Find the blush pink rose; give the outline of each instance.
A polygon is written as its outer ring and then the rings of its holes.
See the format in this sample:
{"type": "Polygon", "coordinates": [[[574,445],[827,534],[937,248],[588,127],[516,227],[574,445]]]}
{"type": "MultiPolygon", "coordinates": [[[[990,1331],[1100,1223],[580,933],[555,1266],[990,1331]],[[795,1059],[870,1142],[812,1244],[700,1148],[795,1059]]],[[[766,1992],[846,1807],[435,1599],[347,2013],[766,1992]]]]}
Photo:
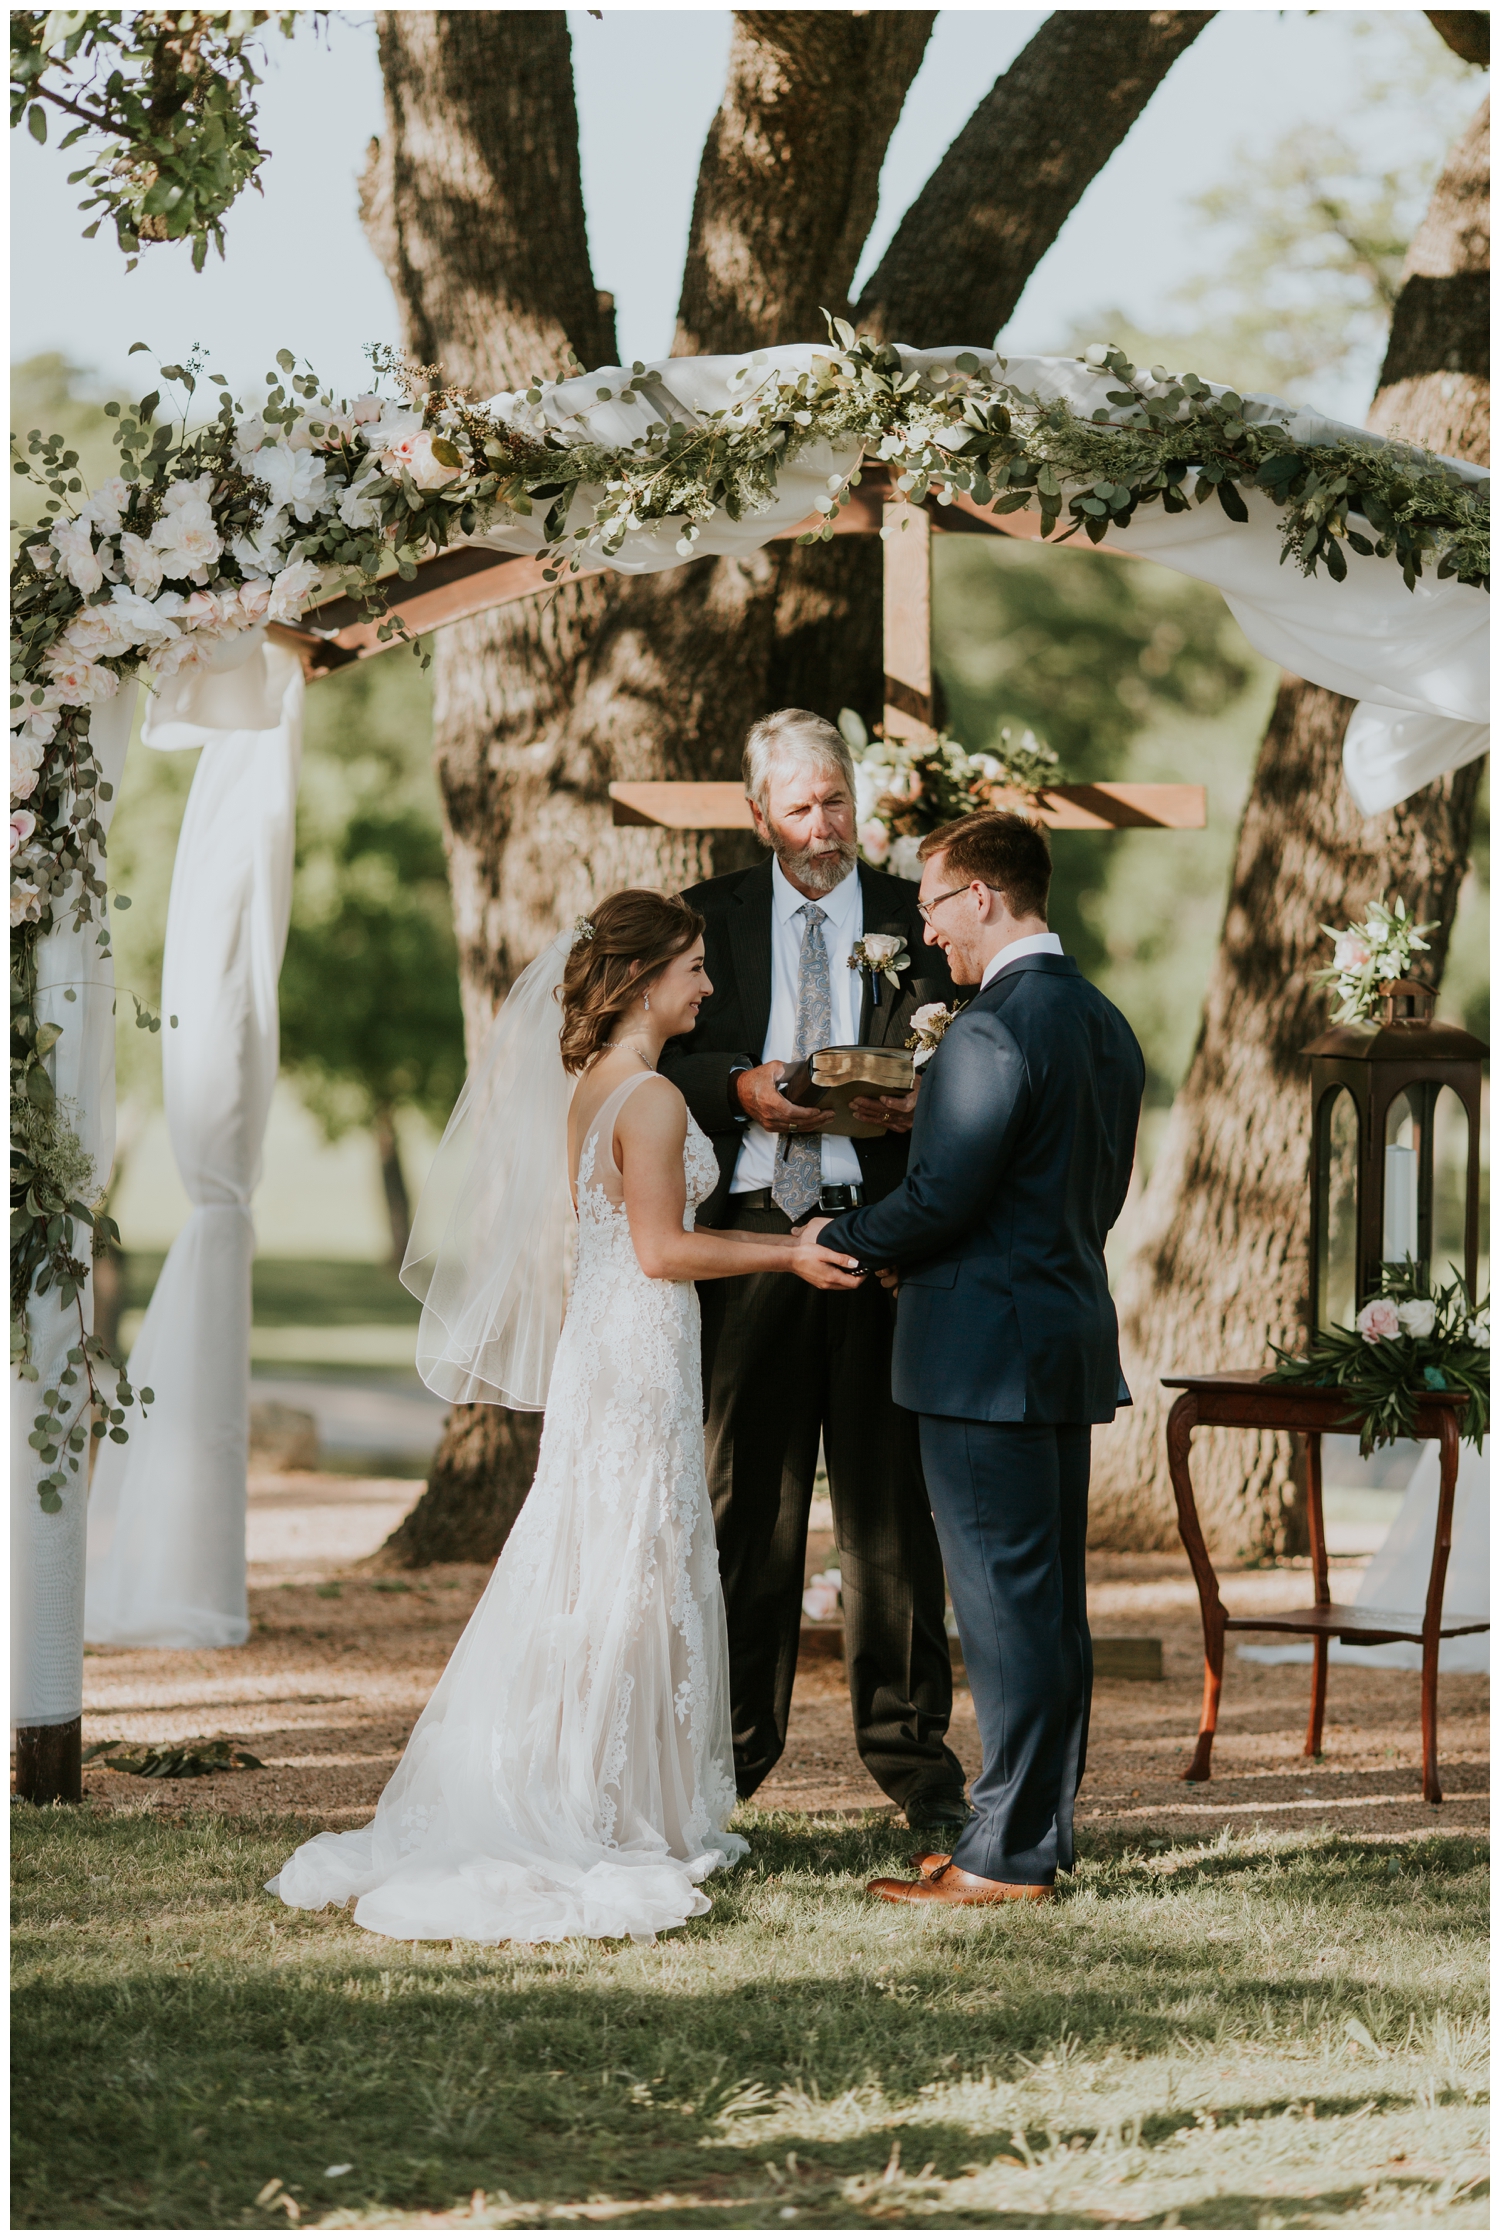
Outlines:
{"type": "Polygon", "coordinates": [[[1387,1299],[1376,1299],[1367,1303],[1356,1316],[1356,1328],[1365,1342],[1373,1344],[1398,1338],[1401,1334],[1400,1314],[1396,1303],[1387,1299]]]}

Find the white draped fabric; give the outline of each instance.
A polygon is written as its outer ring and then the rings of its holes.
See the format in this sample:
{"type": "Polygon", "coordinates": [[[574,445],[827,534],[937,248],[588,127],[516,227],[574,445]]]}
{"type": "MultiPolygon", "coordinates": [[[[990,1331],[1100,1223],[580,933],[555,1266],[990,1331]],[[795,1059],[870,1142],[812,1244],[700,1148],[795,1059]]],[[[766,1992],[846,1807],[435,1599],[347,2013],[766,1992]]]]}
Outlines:
{"type": "MultiPolygon", "coordinates": [[[[1382,1545],[1362,1575],[1353,1599],[1358,1606],[1421,1615],[1424,1610],[1435,1534],[1440,1478],[1439,1448],[1434,1441],[1424,1443],[1400,1509],[1382,1545]]],[[[1480,1452],[1467,1442],[1462,1446],[1451,1532],[1451,1550],[1444,1590],[1444,1614],[1487,1619],[1490,1609],[1490,1550],[1488,1441],[1480,1452]]],[[[1329,1661],[1419,1671],[1423,1655],[1419,1644],[1404,1642],[1371,1645],[1331,1643],[1329,1661]]],[[[1441,1672],[1489,1672],[1489,1635],[1461,1635],[1442,1643],[1438,1659],[1441,1672]]],[[[1284,1647],[1243,1647],[1240,1657],[1260,1663],[1311,1662],[1310,1642],[1284,1647]]]]}
{"type": "MultiPolygon", "coordinates": [[[[64,1725],[80,1716],[82,1700],[85,1519],[88,1501],[85,1477],[69,1478],[58,1513],[42,1512],[36,1489],[42,1467],[28,1441],[42,1392],[54,1384],[79,1336],[78,1308],[61,1308],[53,1291],[31,1301],[32,1356],[40,1374],[35,1384],[11,1374],[11,1718],[20,1727],[64,1725]]],[[[114,1155],[114,967],[97,945],[98,921],[74,930],[69,922],[42,939],[38,955],[38,1017],[61,1025],[64,1031],[46,1062],[56,1092],[93,1165],[98,1186],[106,1182],[114,1155]]],[[[131,730],[137,690],[130,684],[93,713],[91,733],[98,766],[117,797],[131,730]]],[[[114,800],[99,803],[98,820],[108,830],[114,800]]],[[[91,1283],[84,1297],[84,1327],[92,1328],[91,1283]]],[[[82,1257],[87,1258],[87,1239],[78,1239],[82,1257]]]]}
{"type": "MultiPolygon", "coordinates": [[[[158,748],[204,747],[173,874],[164,983],[164,1078],[173,1145],[195,1211],[169,1257],[131,1360],[131,1375],[158,1395],[150,1422],[100,1457],[89,1534],[88,1636],[99,1641],[211,1646],[245,1639],[244,1521],[248,1396],[250,1213],[277,1053],[276,982],[289,912],[302,681],[288,660],[250,632],[215,649],[216,668],[181,671],[155,699],[144,737],[158,748]]],[[[1370,815],[1486,750],[1486,595],[1430,576],[1409,593],[1394,562],[1352,557],[1344,585],[1281,565],[1279,517],[1271,501],[1249,494],[1250,524],[1232,525],[1215,502],[1172,517],[1144,507],[1128,530],[1110,530],[1109,545],[1219,586],[1253,645],[1297,674],[1360,700],[1345,746],[1346,776],[1360,809],[1370,815]]],[[[609,368],[544,388],[539,402],[502,395],[491,408],[522,426],[554,428],[576,440],[632,441],[653,423],[733,409],[773,377],[796,378],[821,352],[806,346],[734,356],[657,361],[640,376],[609,368]],[[628,386],[637,402],[599,401],[598,389],[628,386]]],[[[680,520],[632,528],[607,564],[591,554],[583,565],[631,574],[671,569],[690,557],[746,554],[795,528],[858,462],[858,447],[816,444],[781,471],[774,504],[739,523],[717,516],[684,554],[680,520]]],[[[1018,387],[1092,412],[1115,380],[1072,359],[1009,359],[1005,376],[1018,387]]],[[[1277,414],[1303,440],[1379,439],[1264,398],[1247,401],[1251,418],[1277,414]]],[[[540,513],[474,540],[505,552],[534,553],[544,543],[540,513]]],[[[961,353],[993,367],[993,351],[902,351],[908,367],[951,367],[961,353]]],[[[90,1121],[112,1139],[112,1079],[90,1121]]]]}
{"type": "MultiPolygon", "coordinates": [[[[1128,529],[1110,528],[1108,549],[1148,559],[1218,587],[1256,650],[1294,674],[1360,701],[1344,746],[1345,779],[1362,814],[1372,815],[1488,750],[1488,594],[1429,573],[1409,592],[1396,562],[1349,555],[1349,578],[1340,585],[1322,572],[1310,579],[1281,558],[1281,515],[1269,497],[1246,491],[1249,524],[1233,524],[1215,500],[1178,515],[1143,505],[1128,529]]],[[[540,404],[507,392],[489,407],[524,426],[613,443],[629,442],[664,418],[681,420],[734,407],[769,379],[796,379],[820,352],[804,347],[713,358],[656,361],[641,376],[607,368],[545,389],[540,404]],[[598,402],[598,389],[628,385],[638,402],[598,402]]],[[[774,508],[736,523],[719,516],[700,533],[694,555],[748,553],[809,516],[832,477],[852,472],[859,451],[853,446],[813,446],[780,474],[774,508]]],[[[1045,400],[1064,399],[1083,416],[1105,405],[1118,379],[1070,358],[1009,358],[1002,378],[1045,400]]],[[[1246,397],[1247,419],[1276,418],[1297,441],[1381,444],[1379,437],[1269,397],[1246,397]]],[[[630,530],[611,566],[628,574],[681,566],[676,521],[630,530]]],[[[1002,363],[991,350],[899,348],[904,366],[930,372],[953,367],[960,354],[976,359],[987,373],[1002,363]]],[[[476,540],[508,552],[536,552],[545,541],[537,516],[476,540]]],[[[1463,480],[1487,482],[1487,470],[1450,460],[1463,480]]],[[[1063,552],[1092,549],[1076,536],[1063,552]]]]}
{"type": "Polygon", "coordinates": [[[166,1260],[129,1363],[132,1382],[152,1388],[157,1398],[146,1422],[133,1424],[128,1445],[106,1447],[96,1468],[89,1520],[86,1634],[94,1642],[221,1648],[247,1639],[245,1533],[253,1231],[249,1202],[260,1175],[263,1136],[278,1065],[277,984],[289,919],[304,679],[294,656],[256,641],[243,643],[244,667],[228,673],[179,675],[151,707],[143,735],[148,745],[175,750],[202,744],[174,864],[163,971],[163,1087],[173,1152],[193,1210],[166,1260]],[[221,730],[234,691],[251,721],[243,729],[221,730]]]}

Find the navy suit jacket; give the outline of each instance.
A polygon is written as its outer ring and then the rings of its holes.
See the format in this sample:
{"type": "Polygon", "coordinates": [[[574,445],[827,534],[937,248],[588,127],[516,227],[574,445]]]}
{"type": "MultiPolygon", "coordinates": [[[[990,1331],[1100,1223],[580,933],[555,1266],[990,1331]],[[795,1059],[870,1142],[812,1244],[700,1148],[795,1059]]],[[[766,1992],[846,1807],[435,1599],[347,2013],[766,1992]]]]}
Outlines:
{"type": "Polygon", "coordinates": [[[996,1422],[1075,1423],[1108,1421],[1131,1398],[1120,1373],[1117,1324],[1104,1262],[1104,1242],[1123,1205],[1130,1177],[1144,1078],[1143,1054],[1124,1016],[1065,957],[1031,954],[1006,966],[952,1023],[924,1072],[905,1181],[879,1203],[836,1217],[819,1242],[901,1272],[892,1383],[897,1404],[918,1413],[996,1422]]]}

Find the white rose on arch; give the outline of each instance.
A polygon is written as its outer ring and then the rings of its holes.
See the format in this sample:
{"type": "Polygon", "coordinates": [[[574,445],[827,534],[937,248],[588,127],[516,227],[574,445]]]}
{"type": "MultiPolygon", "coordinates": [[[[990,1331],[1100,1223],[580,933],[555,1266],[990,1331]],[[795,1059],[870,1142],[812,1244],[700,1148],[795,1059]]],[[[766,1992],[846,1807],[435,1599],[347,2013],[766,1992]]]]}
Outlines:
{"type": "Polygon", "coordinates": [[[118,679],[114,673],[61,645],[49,657],[49,665],[53,684],[63,705],[90,706],[112,698],[118,690],[118,679]]]}
{"type": "Polygon", "coordinates": [[[445,463],[433,454],[434,435],[423,426],[421,414],[404,413],[382,422],[371,433],[370,440],[378,455],[378,462],[383,471],[396,478],[405,470],[419,489],[435,489],[455,479],[463,472],[462,467],[445,463]]]}
{"type": "Polygon", "coordinates": [[[44,750],[43,743],[24,731],[12,735],[10,750],[10,795],[12,804],[27,801],[35,791],[44,750]]]}
{"type": "Polygon", "coordinates": [[[108,478],[93,495],[81,510],[80,519],[93,523],[103,532],[112,535],[120,531],[121,516],[130,503],[130,487],[121,476],[108,478]]]}
{"type": "Polygon", "coordinates": [[[320,583],[320,570],[313,562],[304,559],[295,561],[272,579],[265,617],[272,622],[294,621],[320,583]]]}
{"type": "Polygon", "coordinates": [[[338,501],[337,512],[345,526],[357,530],[378,526],[381,516],[381,497],[382,477],[373,467],[344,489],[338,501]]]}
{"type": "Polygon", "coordinates": [[[284,440],[269,444],[252,453],[241,453],[239,462],[247,472],[265,484],[270,493],[272,515],[291,513],[304,524],[315,518],[325,500],[326,467],[310,449],[295,448],[284,440]]]}
{"type": "Polygon", "coordinates": [[[106,573],[99,554],[95,551],[91,526],[87,521],[59,521],[51,531],[50,543],[56,553],[63,572],[78,591],[87,596],[101,587],[106,573]]]}
{"type": "Polygon", "coordinates": [[[12,863],[36,830],[36,816],[25,808],[10,812],[10,858],[12,863]]]}
{"type": "Polygon", "coordinates": [[[193,481],[176,484],[167,491],[161,516],[151,531],[151,543],[161,555],[163,576],[206,584],[212,567],[223,551],[209,502],[213,477],[206,473],[193,481]]]}
{"type": "Polygon", "coordinates": [[[150,540],[130,532],[124,532],[120,539],[122,561],[127,582],[142,597],[148,599],[160,588],[163,578],[163,554],[150,540]]]}

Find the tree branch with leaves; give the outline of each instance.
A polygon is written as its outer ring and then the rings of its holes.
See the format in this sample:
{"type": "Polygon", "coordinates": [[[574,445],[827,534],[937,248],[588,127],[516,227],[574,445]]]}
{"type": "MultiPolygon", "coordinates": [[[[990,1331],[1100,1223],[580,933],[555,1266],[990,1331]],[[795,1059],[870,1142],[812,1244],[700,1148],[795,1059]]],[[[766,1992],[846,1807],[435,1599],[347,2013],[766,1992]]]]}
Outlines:
{"type": "Polygon", "coordinates": [[[99,212],[82,231],[90,239],[108,219],[132,270],[145,243],[189,240],[194,269],[202,270],[210,243],[224,256],[223,217],[248,185],[260,190],[258,174],[269,153],[256,137],[254,31],[269,21],[290,38],[300,18],[325,16],[316,10],[201,12],[142,10],[138,11],[13,11],[11,15],[11,125],[24,121],[34,140],[46,144],[52,122],[63,124],[62,150],[87,141],[86,159],[68,181],[88,188],[79,210],[99,212]]]}

